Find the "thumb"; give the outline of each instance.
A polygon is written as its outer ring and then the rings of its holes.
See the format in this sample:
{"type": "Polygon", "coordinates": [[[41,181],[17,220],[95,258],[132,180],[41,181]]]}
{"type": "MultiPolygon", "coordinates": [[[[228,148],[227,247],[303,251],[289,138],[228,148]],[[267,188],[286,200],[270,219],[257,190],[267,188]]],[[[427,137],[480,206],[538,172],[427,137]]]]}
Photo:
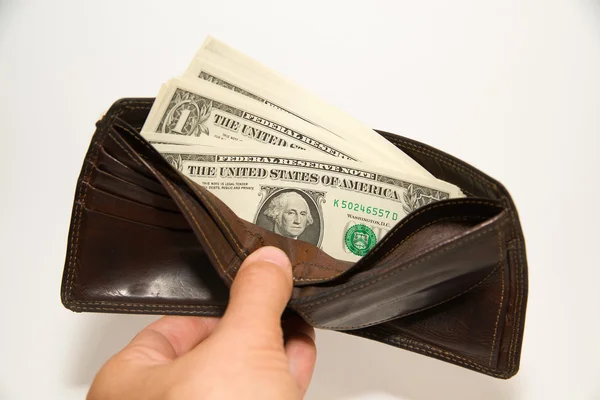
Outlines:
{"type": "Polygon", "coordinates": [[[281,250],[275,247],[267,246],[257,250],[246,258],[239,269],[231,287],[229,305],[217,330],[226,331],[247,342],[252,342],[257,345],[264,344],[283,343],[281,323],[281,316],[291,296],[293,283],[291,263],[286,254],[281,250]]]}

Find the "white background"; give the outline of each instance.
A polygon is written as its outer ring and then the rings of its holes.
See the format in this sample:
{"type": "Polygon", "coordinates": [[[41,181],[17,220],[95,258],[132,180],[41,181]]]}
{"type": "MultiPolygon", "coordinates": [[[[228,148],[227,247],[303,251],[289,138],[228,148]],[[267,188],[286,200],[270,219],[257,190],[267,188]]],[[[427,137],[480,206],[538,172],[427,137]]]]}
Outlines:
{"type": "Polygon", "coordinates": [[[0,246],[1,252],[0,399],[82,399],[96,370],[153,317],[70,313],[60,305],[59,291],[75,183],[96,121],[118,97],[154,96],[163,80],[181,74],[208,32],[286,75],[375,128],[391,131],[425,142],[466,160],[506,185],[518,206],[527,242],[530,288],[521,370],[514,379],[502,381],[395,348],[333,332],[318,332],[319,357],[308,399],[600,399],[600,287],[598,186],[600,130],[600,2],[575,0],[429,1],[203,1],[55,1],[19,2],[0,0],[0,246]]]}

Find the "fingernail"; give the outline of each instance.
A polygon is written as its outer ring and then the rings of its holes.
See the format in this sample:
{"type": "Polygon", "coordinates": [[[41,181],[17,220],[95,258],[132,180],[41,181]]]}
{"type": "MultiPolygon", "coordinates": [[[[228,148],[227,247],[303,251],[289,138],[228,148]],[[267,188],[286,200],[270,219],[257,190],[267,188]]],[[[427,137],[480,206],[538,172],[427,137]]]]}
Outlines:
{"type": "Polygon", "coordinates": [[[270,246],[266,246],[261,248],[260,248],[251,254],[246,258],[246,263],[251,263],[257,261],[266,261],[274,264],[279,266],[283,268],[291,268],[291,263],[285,252],[284,252],[278,248],[270,246]]]}

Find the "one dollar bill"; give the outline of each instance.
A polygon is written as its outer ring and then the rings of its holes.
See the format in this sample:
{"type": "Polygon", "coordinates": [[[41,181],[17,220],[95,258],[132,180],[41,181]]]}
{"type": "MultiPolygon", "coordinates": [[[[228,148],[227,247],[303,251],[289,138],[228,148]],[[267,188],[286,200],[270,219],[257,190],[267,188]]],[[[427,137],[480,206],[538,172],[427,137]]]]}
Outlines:
{"type": "Polygon", "coordinates": [[[363,164],[320,156],[314,153],[282,150],[268,152],[269,148],[249,149],[242,148],[226,149],[194,146],[154,144],[155,148],[178,170],[214,194],[226,204],[241,218],[281,235],[314,244],[333,257],[343,260],[355,262],[364,255],[407,214],[431,202],[463,196],[458,188],[446,182],[415,176],[396,177],[397,172],[375,169],[363,164]]]}
{"type": "Polygon", "coordinates": [[[300,150],[313,151],[328,156],[356,161],[377,163],[381,161],[373,152],[365,152],[359,147],[355,147],[326,130],[251,100],[237,93],[229,91],[205,81],[189,82],[182,79],[174,79],[163,86],[142,130],[142,134],[153,133],[164,135],[165,141],[169,141],[169,135],[174,141],[179,137],[188,137],[190,143],[201,145],[206,138],[221,140],[224,148],[230,143],[243,142],[252,145],[263,145],[300,150]]]}

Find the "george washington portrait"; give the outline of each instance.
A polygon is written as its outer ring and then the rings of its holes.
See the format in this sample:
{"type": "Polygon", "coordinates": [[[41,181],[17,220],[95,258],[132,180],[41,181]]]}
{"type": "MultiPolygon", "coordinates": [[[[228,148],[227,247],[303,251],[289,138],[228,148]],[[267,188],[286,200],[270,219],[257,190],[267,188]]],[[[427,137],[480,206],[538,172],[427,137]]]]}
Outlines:
{"type": "Polygon", "coordinates": [[[321,226],[321,222],[313,200],[305,193],[300,190],[292,189],[277,192],[265,201],[258,213],[256,223],[260,226],[285,237],[307,241],[316,245],[319,240],[321,226]]]}

